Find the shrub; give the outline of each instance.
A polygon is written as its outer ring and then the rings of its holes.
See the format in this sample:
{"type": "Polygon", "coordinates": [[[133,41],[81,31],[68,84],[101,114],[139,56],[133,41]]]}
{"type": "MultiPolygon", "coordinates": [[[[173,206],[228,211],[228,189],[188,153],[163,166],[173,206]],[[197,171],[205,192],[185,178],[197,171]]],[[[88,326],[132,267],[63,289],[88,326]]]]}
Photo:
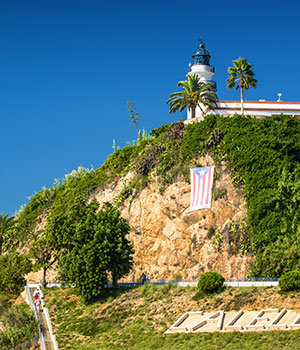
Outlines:
{"type": "Polygon", "coordinates": [[[294,270],[296,271],[291,271],[286,273],[282,275],[279,281],[279,285],[280,289],[284,291],[299,290],[300,288],[300,271],[298,271],[294,270]]]}
{"type": "Polygon", "coordinates": [[[4,329],[0,331],[0,346],[1,350],[21,349],[25,349],[26,345],[29,345],[34,337],[38,334],[38,330],[34,315],[32,311],[28,305],[24,303],[24,304],[15,305],[11,307],[7,310],[1,314],[1,320],[4,326],[4,329]]]}
{"type": "Polygon", "coordinates": [[[118,279],[125,275],[130,271],[132,264],[133,247],[127,238],[130,228],[127,221],[120,217],[120,212],[109,203],[105,203],[99,212],[98,209],[99,205],[95,199],[87,205],[84,202],[74,205],[73,212],[70,211],[62,220],[61,214],[51,217],[48,221],[46,230],[50,244],[55,247],[53,242],[55,242],[57,251],[55,253],[60,254],[60,260],[59,271],[62,280],[68,282],[75,284],[75,289],[85,300],[89,300],[100,295],[111,273],[113,285],[117,284],[118,279]],[[67,244],[69,249],[64,249],[67,244]]]}
{"type": "Polygon", "coordinates": [[[212,226],[210,226],[208,230],[207,236],[210,240],[212,238],[215,233],[215,228],[212,226]]]}
{"type": "Polygon", "coordinates": [[[5,293],[10,296],[17,295],[23,291],[25,283],[25,279],[24,276],[30,272],[32,267],[30,260],[25,256],[23,256],[17,252],[1,256],[0,257],[0,267],[1,265],[0,274],[0,292],[5,293]]]}
{"type": "Polygon", "coordinates": [[[210,292],[215,291],[220,288],[223,284],[225,280],[223,276],[217,272],[212,271],[202,274],[198,282],[198,287],[201,291],[210,292]]]}
{"type": "Polygon", "coordinates": [[[168,131],[171,125],[170,123],[168,124],[164,124],[158,128],[154,129],[149,133],[150,137],[155,138],[156,138],[165,133],[168,131]]]}

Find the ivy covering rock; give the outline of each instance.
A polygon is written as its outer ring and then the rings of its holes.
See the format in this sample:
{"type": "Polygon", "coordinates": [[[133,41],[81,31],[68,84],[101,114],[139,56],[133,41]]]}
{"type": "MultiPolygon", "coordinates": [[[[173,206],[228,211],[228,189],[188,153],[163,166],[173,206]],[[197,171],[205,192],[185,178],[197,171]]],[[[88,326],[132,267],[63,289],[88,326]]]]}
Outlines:
{"type": "MultiPolygon", "coordinates": [[[[16,227],[13,233],[4,237],[3,250],[12,251],[18,246],[22,246],[33,239],[38,240],[41,234],[34,229],[41,214],[46,214],[49,222],[56,216],[63,215],[74,207],[74,203],[84,202],[95,193],[109,186],[114,187],[120,178],[130,172],[134,175],[118,199],[114,204],[121,208],[124,200],[136,198],[144,187],[148,186],[151,176],[156,177],[160,193],[164,192],[165,187],[177,181],[189,181],[189,168],[197,166],[199,157],[209,154],[215,162],[217,172],[220,165],[225,161],[230,170],[232,180],[235,185],[243,188],[243,195],[247,203],[247,221],[231,227],[230,236],[231,254],[253,254],[255,258],[249,272],[253,276],[280,277],[283,273],[296,269],[300,258],[300,226],[300,120],[294,117],[281,115],[270,118],[259,119],[238,115],[231,118],[214,115],[208,115],[203,121],[185,125],[181,122],[165,125],[152,131],[149,136],[141,135],[138,141],[113,152],[102,166],[96,170],[80,168],[55,183],[53,187],[36,193],[17,216],[16,227]]],[[[226,193],[215,193],[216,198],[226,198],[226,193]]],[[[58,227],[58,234],[63,229],[58,227]]]]}

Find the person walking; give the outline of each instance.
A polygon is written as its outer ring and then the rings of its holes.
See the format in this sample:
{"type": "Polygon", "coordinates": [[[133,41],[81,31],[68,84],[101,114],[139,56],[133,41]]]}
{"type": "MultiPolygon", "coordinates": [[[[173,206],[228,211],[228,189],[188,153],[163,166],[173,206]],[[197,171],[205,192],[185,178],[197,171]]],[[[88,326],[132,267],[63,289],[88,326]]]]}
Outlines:
{"type": "Polygon", "coordinates": [[[146,274],[143,272],[141,279],[142,277],[142,285],[145,284],[146,280],[146,274]]]}
{"type": "Polygon", "coordinates": [[[39,299],[39,296],[40,294],[38,289],[36,289],[33,294],[34,298],[35,301],[39,299]]]}
{"type": "Polygon", "coordinates": [[[35,303],[37,313],[38,312],[39,313],[41,305],[41,300],[39,299],[37,299],[35,303]]]}

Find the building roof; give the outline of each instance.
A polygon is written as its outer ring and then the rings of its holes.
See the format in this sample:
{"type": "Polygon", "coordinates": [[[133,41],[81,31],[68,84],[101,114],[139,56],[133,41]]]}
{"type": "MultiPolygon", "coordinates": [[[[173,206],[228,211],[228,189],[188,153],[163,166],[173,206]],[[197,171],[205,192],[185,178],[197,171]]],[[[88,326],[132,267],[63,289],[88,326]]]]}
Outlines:
{"type": "Polygon", "coordinates": [[[205,45],[202,39],[199,39],[200,43],[198,47],[195,51],[192,57],[193,59],[193,65],[199,65],[197,64],[206,65],[210,66],[210,59],[211,57],[208,51],[207,49],[206,51],[205,45]]]}

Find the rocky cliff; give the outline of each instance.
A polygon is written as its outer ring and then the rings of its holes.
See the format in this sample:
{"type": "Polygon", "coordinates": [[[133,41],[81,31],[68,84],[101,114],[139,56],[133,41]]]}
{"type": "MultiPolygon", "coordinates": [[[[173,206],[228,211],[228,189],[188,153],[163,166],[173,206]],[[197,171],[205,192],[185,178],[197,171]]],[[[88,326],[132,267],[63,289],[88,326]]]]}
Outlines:
{"type": "MultiPolygon", "coordinates": [[[[163,193],[159,193],[159,187],[155,177],[152,177],[148,186],[144,188],[138,197],[132,200],[128,199],[124,202],[121,212],[123,217],[128,219],[132,230],[130,238],[134,245],[135,252],[134,259],[134,270],[128,279],[132,280],[140,277],[143,271],[149,273],[151,277],[155,279],[181,277],[187,279],[196,279],[203,271],[215,270],[221,273],[225,278],[234,277],[241,278],[245,276],[249,257],[230,253],[230,239],[229,228],[233,220],[239,222],[246,216],[246,208],[241,189],[233,187],[228,168],[225,163],[218,167],[213,191],[215,199],[212,200],[212,208],[189,212],[190,192],[190,185],[184,182],[176,182],[165,189],[163,193]],[[222,194],[219,198],[217,194],[222,194]]],[[[95,198],[101,204],[107,201],[112,202],[116,199],[124,185],[130,180],[133,175],[129,173],[126,177],[119,179],[118,182],[94,194],[90,199],[95,198]]],[[[212,158],[207,156],[198,162],[206,166],[214,165],[212,158]]]]}
{"type": "Polygon", "coordinates": [[[162,126],[150,132],[149,137],[141,137],[136,144],[127,145],[122,149],[114,151],[100,168],[93,170],[78,168],[52,187],[36,193],[18,217],[18,232],[17,239],[27,245],[30,240],[35,239],[44,226],[43,212],[51,217],[64,214],[64,210],[70,210],[76,201],[96,198],[101,204],[107,201],[115,204],[121,211],[123,217],[128,219],[132,229],[130,238],[135,248],[134,269],[129,279],[140,277],[143,270],[154,278],[198,278],[202,271],[217,270],[227,277],[243,278],[248,272],[253,276],[263,276],[280,277],[282,273],[297,268],[299,262],[298,245],[300,209],[299,190],[300,186],[299,151],[300,130],[298,119],[286,116],[262,119],[239,117],[228,118],[211,114],[201,122],[185,125],[180,122],[162,126]],[[189,168],[207,165],[213,165],[216,161],[212,209],[189,212],[190,188],[188,182],[189,168]],[[235,187],[238,182],[243,187],[235,187]]]}

